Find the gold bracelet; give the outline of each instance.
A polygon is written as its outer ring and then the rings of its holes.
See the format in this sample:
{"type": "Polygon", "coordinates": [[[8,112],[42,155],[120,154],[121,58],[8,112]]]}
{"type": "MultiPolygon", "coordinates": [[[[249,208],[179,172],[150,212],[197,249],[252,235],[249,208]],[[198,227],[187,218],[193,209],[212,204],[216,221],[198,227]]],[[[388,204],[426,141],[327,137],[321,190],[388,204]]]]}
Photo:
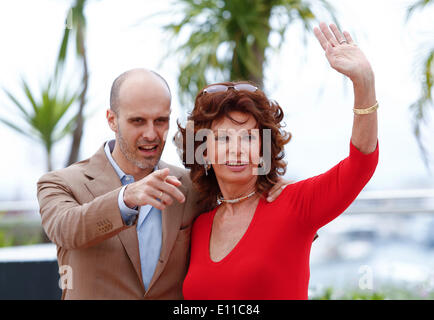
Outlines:
{"type": "Polygon", "coordinates": [[[378,109],[379,106],[377,101],[374,105],[368,108],[363,109],[359,109],[353,108],[353,112],[360,115],[367,114],[371,113],[378,109]]]}

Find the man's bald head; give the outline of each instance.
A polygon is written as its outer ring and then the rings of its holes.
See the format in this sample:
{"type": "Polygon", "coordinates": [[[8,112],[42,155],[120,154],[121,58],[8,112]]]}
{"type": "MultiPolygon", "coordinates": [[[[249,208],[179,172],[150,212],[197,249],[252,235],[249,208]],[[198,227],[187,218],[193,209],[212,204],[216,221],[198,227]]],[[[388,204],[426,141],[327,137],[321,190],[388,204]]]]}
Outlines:
{"type": "Polygon", "coordinates": [[[110,99],[110,109],[114,111],[116,115],[119,113],[119,109],[121,104],[121,89],[124,82],[129,81],[135,81],[138,83],[143,84],[143,90],[148,90],[147,84],[153,84],[160,83],[162,87],[164,87],[167,89],[169,98],[171,98],[171,92],[169,86],[167,82],[161,75],[156,72],[142,68],[138,68],[136,69],[132,69],[125,72],[118,76],[114,81],[111,88],[110,99]]]}

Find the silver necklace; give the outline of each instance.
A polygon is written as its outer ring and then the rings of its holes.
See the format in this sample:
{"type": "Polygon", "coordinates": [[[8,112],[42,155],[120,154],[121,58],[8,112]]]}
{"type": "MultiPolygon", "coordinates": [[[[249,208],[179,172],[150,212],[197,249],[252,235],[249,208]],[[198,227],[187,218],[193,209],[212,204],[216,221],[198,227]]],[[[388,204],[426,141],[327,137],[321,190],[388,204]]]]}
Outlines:
{"type": "Polygon", "coordinates": [[[249,194],[245,196],[234,199],[224,199],[220,194],[218,197],[218,202],[220,203],[224,202],[234,204],[232,203],[237,203],[241,201],[251,197],[252,196],[257,192],[255,191],[254,191],[249,194]]]}

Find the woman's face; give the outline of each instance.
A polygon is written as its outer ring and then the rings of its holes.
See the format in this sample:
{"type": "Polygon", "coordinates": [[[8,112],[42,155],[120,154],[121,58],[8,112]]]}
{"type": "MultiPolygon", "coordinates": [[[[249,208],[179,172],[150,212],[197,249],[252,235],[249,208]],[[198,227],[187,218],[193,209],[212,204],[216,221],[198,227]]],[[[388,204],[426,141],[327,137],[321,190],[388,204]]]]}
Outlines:
{"type": "Polygon", "coordinates": [[[256,182],[257,176],[256,174],[258,166],[260,149],[260,134],[257,128],[257,122],[251,114],[234,111],[229,113],[227,117],[213,121],[211,128],[212,133],[207,137],[207,161],[211,162],[213,168],[219,183],[236,183],[242,185],[252,181],[256,182]]]}

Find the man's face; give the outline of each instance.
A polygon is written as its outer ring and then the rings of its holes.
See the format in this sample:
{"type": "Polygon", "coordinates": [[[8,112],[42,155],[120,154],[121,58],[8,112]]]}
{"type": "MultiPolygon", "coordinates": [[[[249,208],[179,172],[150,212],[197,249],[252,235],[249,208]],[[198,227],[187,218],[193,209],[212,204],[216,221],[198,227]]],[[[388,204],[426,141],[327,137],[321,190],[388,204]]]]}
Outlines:
{"type": "Polygon", "coordinates": [[[116,141],[129,167],[133,166],[143,169],[152,169],[158,162],[162,154],[169,127],[170,111],[170,96],[166,87],[158,80],[148,83],[144,83],[140,80],[136,82],[126,80],[120,90],[119,108],[117,116],[113,111],[112,120],[108,114],[109,125],[116,134],[116,141]]]}

